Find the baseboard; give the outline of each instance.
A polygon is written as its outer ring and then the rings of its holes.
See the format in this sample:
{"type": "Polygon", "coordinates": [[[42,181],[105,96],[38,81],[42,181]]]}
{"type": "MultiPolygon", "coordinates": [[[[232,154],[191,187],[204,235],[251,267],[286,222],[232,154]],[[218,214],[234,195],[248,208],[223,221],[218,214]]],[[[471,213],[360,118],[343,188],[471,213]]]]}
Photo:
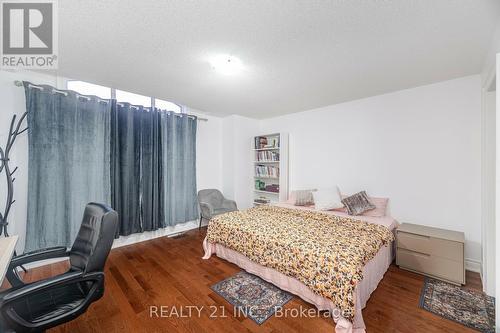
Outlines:
{"type": "Polygon", "coordinates": [[[482,268],[481,270],[482,265],[481,261],[470,259],[465,259],[465,269],[467,270],[481,274],[482,272],[482,268]]]}
{"type": "Polygon", "coordinates": [[[114,241],[112,248],[117,248],[142,242],[150,240],[161,237],[169,236],[177,234],[191,230],[199,227],[199,219],[191,221],[160,229],[153,231],[146,232],[134,234],[127,236],[122,236],[114,241]]]}
{"type": "MultiPolygon", "coordinates": [[[[150,240],[161,237],[176,235],[180,233],[195,229],[199,227],[199,220],[195,220],[184,223],[178,224],[177,225],[148,232],[134,234],[127,236],[122,236],[114,241],[112,248],[117,248],[134,244],[150,240]]],[[[25,265],[25,269],[30,269],[43,266],[53,264],[62,261],[67,260],[67,258],[56,258],[37,262],[25,265]]],[[[207,221],[203,221],[202,225],[207,225],[207,221]]]]}

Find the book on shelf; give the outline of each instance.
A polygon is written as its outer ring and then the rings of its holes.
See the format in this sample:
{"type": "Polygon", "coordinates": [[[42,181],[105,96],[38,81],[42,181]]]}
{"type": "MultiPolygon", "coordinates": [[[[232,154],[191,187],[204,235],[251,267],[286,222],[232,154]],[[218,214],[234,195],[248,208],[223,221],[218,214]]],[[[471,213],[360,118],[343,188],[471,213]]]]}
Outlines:
{"type": "Polygon", "coordinates": [[[257,177],[274,178],[278,178],[279,176],[279,167],[266,165],[256,165],[255,168],[255,174],[257,177]]]}
{"type": "Polygon", "coordinates": [[[264,181],[258,179],[256,180],[255,181],[255,189],[258,190],[265,190],[266,185],[264,181]]]}
{"type": "Polygon", "coordinates": [[[278,151],[260,151],[256,152],[256,161],[260,162],[264,162],[273,161],[279,162],[279,157],[280,155],[278,151]]]}
{"type": "Polygon", "coordinates": [[[279,185],[277,184],[269,184],[271,185],[266,185],[264,189],[264,190],[268,192],[279,193],[279,185]]]}
{"type": "Polygon", "coordinates": [[[274,148],[278,148],[280,143],[279,140],[279,135],[275,135],[277,136],[261,136],[255,137],[255,149],[274,148]]]}
{"type": "Polygon", "coordinates": [[[259,197],[254,199],[254,203],[263,204],[269,204],[271,202],[270,199],[269,199],[265,197],[259,197]]]}
{"type": "Polygon", "coordinates": [[[255,190],[259,191],[263,191],[275,193],[279,193],[279,184],[266,184],[266,182],[262,180],[258,179],[256,179],[255,182],[255,190]]]}

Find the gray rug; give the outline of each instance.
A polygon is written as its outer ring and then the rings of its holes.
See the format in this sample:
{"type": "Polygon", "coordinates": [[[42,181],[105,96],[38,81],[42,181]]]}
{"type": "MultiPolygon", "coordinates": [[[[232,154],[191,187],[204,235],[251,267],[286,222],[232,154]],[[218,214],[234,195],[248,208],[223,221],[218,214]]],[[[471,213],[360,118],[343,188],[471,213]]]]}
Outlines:
{"type": "Polygon", "coordinates": [[[459,323],[470,328],[475,329],[481,332],[494,333],[495,317],[495,299],[479,291],[464,289],[451,284],[426,277],[420,298],[420,307],[434,314],[459,323]]]}
{"type": "Polygon", "coordinates": [[[276,308],[280,308],[293,298],[292,295],[265,281],[254,275],[242,271],[233,276],[222,281],[212,286],[211,289],[221,296],[234,306],[238,314],[245,315],[260,325],[264,322],[276,312],[276,308]]]}

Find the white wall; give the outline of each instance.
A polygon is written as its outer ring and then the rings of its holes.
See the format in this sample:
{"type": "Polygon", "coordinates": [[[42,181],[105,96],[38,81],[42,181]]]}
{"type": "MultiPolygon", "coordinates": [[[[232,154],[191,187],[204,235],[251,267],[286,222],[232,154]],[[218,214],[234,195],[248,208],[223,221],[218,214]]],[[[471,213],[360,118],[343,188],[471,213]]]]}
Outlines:
{"type": "Polygon", "coordinates": [[[466,236],[466,256],[469,268],[478,270],[481,259],[481,78],[477,75],[435,84],[269,119],[261,120],[261,132],[290,132],[290,189],[337,185],[347,194],[363,190],[374,196],[386,196],[390,198],[392,215],[402,222],[408,222],[463,231],[466,236]]]}
{"type": "Polygon", "coordinates": [[[222,190],[222,143],[222,127],[224,118],[216,117],[205,114],[201,111],[195,109],[187,108],[186,112],[190,114],[194,114],[200,117],[208,119],[208,121],[199,121],[197,131],[197,185],[198,189],[214,188],[222,190]]]}
{"type": "MultiPolygon", "coordinates": [[[[188,108],[187,111],[209,119],[208,123],[203,121],[198,122],[197,141],[197,184],[199,189],[206,188],[213,188],[222,189],[222,128],[223,118],[207,115],[200,111],[188,108]]],[[[34,72],[14,72],[0,71],[0,99],[2,103],[2,109],[0,113],[0,144],[4,146],[7,138],[8,128],[13,113],[21,114],[25,112],[25,104],[24,89],[14,85],[14,80],[27,80],[38,84],[43,83],[52,85],[61,88],[65,80],[51,75],[46,75],[34,72]]],[[[27,134],[23,134],[18,140],[13,150],[12,165],[19,166],[15,184],[15,197],[16,201],[10,217],[9,233],[12,235],[16,234],[21,237],[17,247],[18,252],[22,252],[24,248],[26,225],[28,174],[28,151],[27,134]]],[[[149,233],[136,234],[121,238],[115,242],[114,246],[119,246],[190,229],[198,226],[198,221],[193,221],[172,227],[149,233]]],[[[3,172],[0,176],[0,211],[4,209],[5,187],[5,176],[3,172]]]]}
{"type": "Polygon", "coordinates": [[[223,152],[223,192],[225,196],[236,201],[240,209],[253,207],[253,194],[252,190],[254,186],[253,152],[251,151],[252,139],[259,131],[259,122],[257,120],[235,115],[227,117],[223,120],[223,152]]]}

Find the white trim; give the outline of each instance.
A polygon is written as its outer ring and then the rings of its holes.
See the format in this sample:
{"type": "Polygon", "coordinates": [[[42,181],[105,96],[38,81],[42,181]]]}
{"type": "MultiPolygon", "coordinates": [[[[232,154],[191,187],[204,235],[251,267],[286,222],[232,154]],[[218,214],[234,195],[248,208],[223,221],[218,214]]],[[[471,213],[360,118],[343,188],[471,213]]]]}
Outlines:
{"type": "MultiPolygon", "coordinates": [[[[482,87],[484,91],[490,91],[489,90],[495,80],[496,83],[496,66],[493,66],[490,70],[486,78],[483,82],[484,82],[483,87],[482,87]]],[[[496,89],[495,90],[491,90],[492,91],[495,91],[496,89]]]]}
{"type": "Polygon", "coordinates": [[[465,259],[465,269],[470,271],[478,273],[481,275],[481,269],[482,265],[481,261],[476,260],[472,259],[465,259]]]}
{"type": "MultiPolygon", "coordinates": [[[[496,212],[495,201],[495,192],[491,198],[484,186],[496,183],[496,175],[487,174],[489,169],[486,163],[490,163],[487,157],[490,155],[490,151],[486,151],[488,139],[487,134],[487,127],[491,121],[489,113],[492,110],[486,109],[487,102],[487,95],[491,93],[491,89],[496,78],[496,66],[492,67],[482,84],[481,91],[481,170],[481,247],[482,253],[481,258],[482,262],[479,272],[480,273],[484,292],[491,295],[494,291],[495,287],[495,281],[488,281],[491,274],[488,264],[490,257],[495,250],[495,244],[489,244],[488,236],[491,231],[491,223],[495,224],[495,221],[488,221],[493,215],[493,219],[496,212]],[[492,175],[493,179],[486,179],[491,177],[492,175]]],[[[496,166],[493,166],[494,173],[496,173],[496,166]]],[[[492,134],[488,134],[496,137],[496,133],[492,134]]],[[[492,145],[496,145],[495,141],[492,145]]],[[[492,163],[496,164],[496,160],[492,163]]],[[[497,132],[495,127],[494,132],[497,132]]]]}
{"type": "Polygon", "coordinates": [[[175,235],[190,230],[195,229],[199,227],[199,220],[194,220],[188,222],[167,227],[168,228],[159,229],[155,231],[151,231],[129,235],[130,236],[122,236],[114,241],[112,248],[117,248],[138,243],[151,240],[156,238],[175,235]]]}
{"type": "Polygon", "coordinates": [[[67,90],[67,85],[70,80],[64,77],[58,76],[56,76],[56,87],[60,89],[64,89],[67,90]]]}
{"type": "MultiPolygon", "coordinates": [[[[161,237],[167,237],[174,236],[180,233],[195,229],[199,227],[199,220],[194,220],[188,222],[165,228],[154,231],[147,232],[134,234],[127,236],[122,236],[114,241],[112,248],[113,249],[138,243],[155,239],[161,237]]],[[[48,265],[67,260],[67,258],[54,258],[56,259],[51,259],[40,261],[35,262],[24,266],[26,269],[30,269],[43,266],[48,265]]],[[[201,226],[205,226],[209,223],[207,221],[203,221],[201,226]]]]}
{"type": "MultiPolygon", "coordinates": [[[[495,233],[496,250],[495,248],[495,244],[493,244],[493,254],[495,258],[495,278],[497,282],[500,276],[500,229],[499,214],[496,214],[495,219],[496,228],[495,233]]],[[[498,162],[500,153],[500,142],[499,137],[500,135],[497,135],[496,140],[496,177],[495,181],[496,187],[496,212],[500,212],[500,167],[498,162]]],[[[500,331],[500,287],[498,282],[495,287],[496,299],[496,324],[497,332],[500,331]]],[[[496,119],[496,132],[499,134],[500,124],[500,90],[497,89],[496,94],[496,114],[498,115],[496,119]]],[[[496,71],[496,78],[500,78],[500,53],[497,53],[494,60],[496,71]]]]}
{"type": "MultiPolygon", "coordinates": [[[[70,79],[63,77],[59,77],[58,75],[57,80],[57,88],[64,89],[68,90],[68,82],[71,81],[76,81],[83,82],[91,84],[99,85],[110,89],[111,91],[111,99],[116,99],[116,91],[122,89],[118,89],[113,87],[103,86],[103,85],[90,82],[76,79],[70,79]]],[[[178,106],[181,114],[188,113],[186,112],[186,108],[184,105],[168,100],[163,100],[164,101],[169,102],[178,106]]],[[[137,93],[133,92],[129,92],[131,93],[139,95],[146,97],[149,97],[151,100],[151,107],[154,108],[156,103],[155,104],[156,99],[162,100],[162,99],[156,97],[144,95],[137,93]]]]}

